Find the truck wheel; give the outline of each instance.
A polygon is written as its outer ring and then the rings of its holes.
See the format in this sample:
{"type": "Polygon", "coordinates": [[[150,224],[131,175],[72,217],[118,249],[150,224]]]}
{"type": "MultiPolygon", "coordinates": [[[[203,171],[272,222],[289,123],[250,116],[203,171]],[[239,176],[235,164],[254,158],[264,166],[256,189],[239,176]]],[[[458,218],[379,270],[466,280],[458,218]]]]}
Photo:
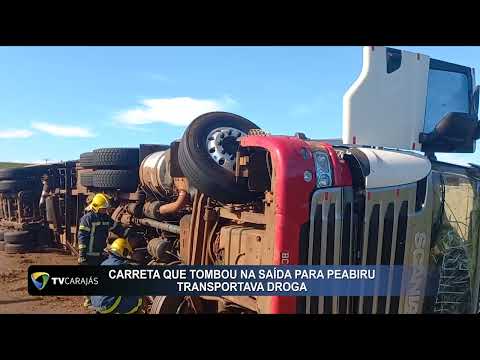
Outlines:
{"type": "Polygon", "coordinates": [[[28,231],[13,231],[11,232],[6,232],[4,235],[4,241],[8,244],[28,244],[32,243],[32,234],[28,231]]]}
{"type": "Polygon", "coordinates": [[[187,297],[171,296],[158,296],[153,299],[153,302],[150,310],[150,314],[192,314],[196,312],[190,307],[188,305],[187,297]]]}
{"type": "Polygon", "coordinates": [[[0,191],[1,193],[6,192],[18,192],[24,190],[41,190],[41,185],[40,181],[36,181],[29,179],[27,180],[1,180],[0,183],[0,191]]]}
{"type": "Polygon", "coordinates": [[[247,134],[249,130],[259,128],[255,124],[244,118],[235,114],[224,112],[210,112],[197,117],[187,128],[181,140],[178,152],[178,160],[181,169],[192,185],[200,191],[213,198],[223,202],[246,202],[251,200],[255,197],[254,193],[248,191],[247,186],[238,184],[235,179],[235,158],[238,145],[237,139],[247,134]]]}
{"type": "Polygon", "coordinates": [[[93,153],[91,152],[88,152],[80,154],[79,165],[80,167],[85,168],[90,168],[92,167],[94,163],[93,160],[93,153]]]}
{"type": "Polygon", "coordinates": [[[80,180],[80,184],[85,187],[93,187],[93,173],[80,173],[79,180],[80,180]]]}
{"type": "Polygon", "coordinates": [[[139,164],[139,148],[102,148],[100,149],[93,150],[92,168],[105,169],[121,169],[138,168],[139,164]]]}
{"type": "Polygon", "coordinates": [[[47,165],[38,165],[34,166],[29,166],[25,167],[13,168],[0,169],[0,180],[14,180],[18,179],[21,180],[27,177],[40,177],[48,172],[49,166],[47,165]]]}
{"type": "Polygon", "coordinates": [[[93,187],[100,189],[111,190],[119,190],[125,192],[136,192],[138,185],[138,171],[128,170],[98,170],[93,173],[93,187]]]}
{"type": "Polygon", "coordinates": [[[33,249],[32,248],[31,244],[15,244],[5,243],[4,248],[5,253],[10,254],[25,253],[33,249]]]}

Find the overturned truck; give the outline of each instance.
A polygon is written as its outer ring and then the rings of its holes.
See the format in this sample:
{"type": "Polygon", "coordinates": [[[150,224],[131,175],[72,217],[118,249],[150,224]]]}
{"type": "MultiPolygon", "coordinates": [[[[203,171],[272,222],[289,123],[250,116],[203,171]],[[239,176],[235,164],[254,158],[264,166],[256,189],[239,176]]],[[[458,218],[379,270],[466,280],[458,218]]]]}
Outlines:
{"type": "Polygon", "coordinates": [[[423,270],[401,280],[407,296],[307,297],[179,297],[161,296],[153,299],[151,313],[214,312],[271,313],[474,313],[479,311],[479,167],[454,165],[436,160],[435,152],[473,152],[478,138],[478,89],[475,85],[473,69],[432,59],[424,55],[382,47],[365,47],[363,72],[344,96],[343,140],[339,141],[314,140],[301,133],[291,136],[270,135],[245,118],[226,112],[207,113],[196,118],[187,128],[182,138],[167,145],[141,145],[136,149],[98,149],[82,155],[74,166],[66,166],[63,173],[77,176],[75,187],[65,181],[64,188],[51,187],[45,190],[48,220],[53,231],[74,250],[76,226],[89,197],[96,191],[103,191],[113,196],[116,208],[112,216],[121,229],[112,233],[112,239],[126,232],[144,244],[135,251],[134,259],[143,264],[170,266],[181,264],[202,265],[329,265],[348,264],[415,265],[423,270]]]}
{"type": "Polygon", "coordinates": [[[32,165],[19,168],[10,168],[0,169],[0,250],[13,254],[26,252],[34,250],[46,250],[50,248],[54,245],[54,238],[46,220],[46,212],[40,200],[42,195],[42,184],[45,180],[48,174],[56,171],[56,165],[32,165]]]}

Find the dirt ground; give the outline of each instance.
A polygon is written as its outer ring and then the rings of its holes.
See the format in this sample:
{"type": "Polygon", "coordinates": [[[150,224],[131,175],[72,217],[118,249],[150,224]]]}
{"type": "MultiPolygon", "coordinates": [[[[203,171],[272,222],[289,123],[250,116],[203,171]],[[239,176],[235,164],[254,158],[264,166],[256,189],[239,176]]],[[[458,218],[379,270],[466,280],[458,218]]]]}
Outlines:
{"type": "Polygon", "coordinates": [[[53,265],[72,265],[76,264],[76,260],[73,256],[56,253],[7,254],[0,250],[0,314],[83,314],[94,313],[82,307],[83,297],[39,296],[32,296],[28,294],[27,285],[27,270],[29,266],[34,264],[53,265]]]}

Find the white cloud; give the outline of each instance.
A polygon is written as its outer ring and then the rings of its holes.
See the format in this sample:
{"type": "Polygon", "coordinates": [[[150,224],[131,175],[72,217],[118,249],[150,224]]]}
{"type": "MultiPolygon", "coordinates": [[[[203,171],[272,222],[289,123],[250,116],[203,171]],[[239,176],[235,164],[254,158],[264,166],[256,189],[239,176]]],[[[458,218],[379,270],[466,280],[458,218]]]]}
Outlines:
{"type": "Polygon", "coordinates": [[[64,126],[43,122],[36,122],[32,124],[33,128],[38,130],[55,136],[68,137],[79,137],[86,138],[95,136],[90,130],[85,128],[72,126],[64,126]]]}
{"type": "Polygon", "coordinates": [[[6,138],[4,139],[13,138],[28,138],[32,136],[33,134],[31,131],[27,130],[19,130],[12,129],[8,130],[0,130],[0,138],[6,138]]]}
{"type": "Polygon", "coordinates": [[[128,110],[119,113],[115,118],[120,122],[132,125],[138,125],[161,122],[177,126],[186,126],[194,119],[201,114],[209,112],[226,110],[238,103],[228,95],[222,99],[218,100],[210,99],[196,99],[189,97],[159,98],[147,99],[141,101],[141,106],[128,110]]]}

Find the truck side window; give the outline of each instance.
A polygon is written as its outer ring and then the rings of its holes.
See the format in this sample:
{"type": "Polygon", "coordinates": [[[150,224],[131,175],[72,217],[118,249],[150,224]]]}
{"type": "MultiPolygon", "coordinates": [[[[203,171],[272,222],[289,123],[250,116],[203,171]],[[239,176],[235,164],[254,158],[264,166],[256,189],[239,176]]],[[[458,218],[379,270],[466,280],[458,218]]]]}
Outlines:
{"type": "Polygon", "coordinates": [[[424,131],[426,133],[431,133],[432,131],[445,114],[449,112],[458,112],[469,113],[469,89],[467,76],[463,73],[440,70],[430,69],[428,76],[428,82],[424,131]]]}

